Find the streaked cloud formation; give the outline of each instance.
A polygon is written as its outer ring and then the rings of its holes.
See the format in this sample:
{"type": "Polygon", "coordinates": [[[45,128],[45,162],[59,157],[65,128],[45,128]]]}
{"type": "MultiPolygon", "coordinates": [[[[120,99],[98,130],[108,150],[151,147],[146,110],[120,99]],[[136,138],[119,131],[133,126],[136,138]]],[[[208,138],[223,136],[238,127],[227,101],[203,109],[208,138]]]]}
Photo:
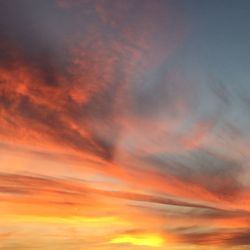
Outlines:
{"type": "Polygon", "coordinates": [[[250,153],[249,112],[250,88],[248,82],[250,57],[249,50],[250,4],[246,1],[199,1],[101,0],[97,1],[79,0],[75,1],[63,0],[13,0],[0,1],[0,249],[90,250],[119,249],[219,250],[228,248],[238,250],[248,249],[250,244],[250,176],[249,165],[250,153]]]}

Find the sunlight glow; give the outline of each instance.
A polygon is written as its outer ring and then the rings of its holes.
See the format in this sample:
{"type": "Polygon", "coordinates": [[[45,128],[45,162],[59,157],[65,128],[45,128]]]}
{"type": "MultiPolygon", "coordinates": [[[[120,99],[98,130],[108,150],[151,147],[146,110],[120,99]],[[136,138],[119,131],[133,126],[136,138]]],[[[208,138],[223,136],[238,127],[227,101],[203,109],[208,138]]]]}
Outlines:
{"type": "Polygon", "coordinates": [[[162,237],[158,235],[154,234],[148,234],[132,235],[124,234],[126,235],[122,235],[118,236],[111,240],[111,243],[118,244],[122,243],[126,243],[134,245],[146,246],[153,247],[159,247],[163,245],[164,241],[162,237]]]}

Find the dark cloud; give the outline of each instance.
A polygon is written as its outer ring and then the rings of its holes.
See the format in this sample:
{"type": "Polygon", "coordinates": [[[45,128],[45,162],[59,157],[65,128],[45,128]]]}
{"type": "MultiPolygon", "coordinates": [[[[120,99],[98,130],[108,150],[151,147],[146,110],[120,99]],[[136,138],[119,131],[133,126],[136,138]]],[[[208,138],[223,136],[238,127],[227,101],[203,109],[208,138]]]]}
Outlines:
{"type": "Polygon", "coordinates": [[[180,235],[180,241],[197,245],[217,245],[222,246],[220,245],[229,246],[230,246],[250,245],[250,233],[248,229],[243,229],[245,230],[232,231],[228,230],[209,233],[189,233],[180,235]]]}
{"type": "MultiPolygon", "coordinates": [[[[59,144],[63,144],[75,150],[96,155],[108,161],[113,160],[117,141],[121,132],[120,119],[125,109],[129,109],[127,97],[132,94],[133,90],[128,88],[129,81],[136,77],[137,71],[141,71],[153,64],[144,60],[153,59],[155,66],[162,63],[160,51],[166,47],[163,41],[161,45],[154,35],[161,37],[164,41],[169,39],[166,34],[162,34],[160,26],[168,33],[171,29],[168,23],[168,18],[161,9],[163,2],[151,3],[147,0],[141,8],[135,8],[139,4],[136,0],[125,4],[121,1],[111,3],[116,11],[110,13],[110,2],[106,1],[98,3],[94,1],[92,3],[83,1],[71,5],[69,9],[61,8],[59,3],[54,1],[37,1],[26,0],[22,2],[17,1],[1,2],[0,57],[0,69],[2,73],[0,87],[1,109],[4,114],[5,130],[22,126],[37,134],[59,144]],[[149,28],[138,35],[138,30],[148,24],[149,28]],[[156,14],[160,19],[155,19],[156,14]],[[78,131],[82,128],[85,132],[78,131]]],[[[157,97],[153,97],[151,89],[148,89],[145,97],[141,100],[145,105],[152,106],[152,112],[157,110],[159,105],[151,105],[157,97]]],[[[139,81],[143,79],[143,73],[139,73],[139,81]]],[[[161,89],[157,88],[155,94],[161,93],[161,89]]],[[[179,36],[173,31],[173,37],[179,36]]],[[[174,45],[170,40],[170,48],[174,45]]],[[[136,110],[138,105],[131,109],[136,110]]]]}
{"type": "Polygon", "coordinates": [[[66,71],[65,65],[67,62],[67,57],[64,39],[69,35],[70,30],[68,26],[69,20],[67,14],[59,9],[56,5],[54,1],[38,1],[35,3],[29,0],[23,1],[15,1],[1,2],[0,5],[0,23],[0,35],[1,39],[0,48],[0,66],[10,69],[14,69],[22,64],[26,65],[29,68],[36,71],[36,75],[40,82],[51,86],[55,86],[59,84],[58,80],[58,76],[66,71]]]}
{"type": "Polygon", "coordinates": [[[222,199],[229,200],[233,200],[240,192],[244,188],[239,180],[239,176],[242,170],[241,166],[241,162],[223,156],[216,153],[209,152],[205,150],[198,150],[187,156],[179,156],[178,158],[174,157],[175,158],[164,156],[163,154],[158,156],[156,155],[145,157],[145,161],[149,162],[155,166],[158,166],[160,171],[167,174],[168,178],[171,176],[177,178],[186,183],[195,184],[204,188],[208,191],[212,193],[222,199]]]}
{"type": "Polygon", "coordinates": [[[219,219],[234,218],[248,218],[250,221],[250,213],[246,211],[237,211],[239,210],[233,211],[218,210],[214,210],[207,209],[200,211],[190,211],[190,215],[192,216],[192,215],[196,217],[200,217],[208,219],[214,219],[221,218],[219,219]]]}

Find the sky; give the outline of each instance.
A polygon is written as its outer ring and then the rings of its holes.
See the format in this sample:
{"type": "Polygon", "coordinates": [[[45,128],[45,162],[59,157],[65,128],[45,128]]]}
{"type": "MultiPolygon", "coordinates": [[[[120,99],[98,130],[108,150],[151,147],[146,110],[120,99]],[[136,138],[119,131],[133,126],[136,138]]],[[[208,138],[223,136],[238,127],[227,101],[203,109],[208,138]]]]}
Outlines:
{"type": "Polygon", "coordinates": [[[126,250],[247,250],[250,246],[250,33],[250,1],[244,0],[38,0],[0,0],[0,250],[7,250],[126,250]]]}

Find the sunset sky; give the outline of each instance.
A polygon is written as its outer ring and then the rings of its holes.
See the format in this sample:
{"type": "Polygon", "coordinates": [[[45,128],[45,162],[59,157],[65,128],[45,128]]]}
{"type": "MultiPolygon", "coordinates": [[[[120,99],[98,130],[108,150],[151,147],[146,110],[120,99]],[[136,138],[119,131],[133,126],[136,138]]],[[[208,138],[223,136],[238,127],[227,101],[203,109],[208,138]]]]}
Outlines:
{"type": "Polygon", "coordinates": [[[218,250],[250,250],[250,0],[0,0],[0,250],[218,250]]]}

